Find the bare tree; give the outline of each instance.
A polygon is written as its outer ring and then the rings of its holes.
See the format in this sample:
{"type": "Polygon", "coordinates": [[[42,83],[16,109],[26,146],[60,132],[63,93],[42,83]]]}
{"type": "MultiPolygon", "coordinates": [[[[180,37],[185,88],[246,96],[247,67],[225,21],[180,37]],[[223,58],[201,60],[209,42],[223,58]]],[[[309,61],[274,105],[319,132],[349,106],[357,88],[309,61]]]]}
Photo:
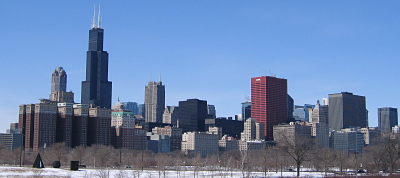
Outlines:
{"type": "Polygon", "coordinates": [[[381,169],[386,169],[386,162],[385,164],[383,157],[384,159],[383,153],[384,155],[384,151],[383,148],[382,150],[380,145],[369,145],[364,148],[362,157],[364,157],[363,160],[369,160],[364,162],[363,161],[363,166],[369,171],[367,172],[377,171],[381,169]]]}
{"type": "Polygon", "coordinates": [[[166,171],[168,166],[172,164],[171,163],[172,160],[170,156],[166,154],[158,153],[157,155],[156,153],[157,167],[159,174],[159,176],[160,178],[162,174],[162,177],[166,177],[166,171]]]}
{"type": "Polygon", "coordinates": [[[65,143],[65,142],[54,143],[47,151],[51,161],[59,161],[65,164],[66,163],[67,147],[65,143]]]}
{"type": "Polygon", "coordinates": [[[329,168],[333,166],[333,162],[335,157],[334,152],[335,151],[331,148],[324,147],[322,148],[316,148],[314,152],[311,155],[311,159],[310,159],[313,164],[313,165],[317,170],[318,172],[322,167],[326,176],[329,169],[329,168]]]}
{"type": "Polygon", "coordinates": [[[366,152],[370,152],[374,155],[375,155],[374,159],[375,163],[380,164],[381,169],[388,169],[392,175],[395,170],[397,170],[395,168],[397,163],[400,158],[400,135],[398,134],[391,133],[387,133],[382,135],[379,139],[379,144],[375,146],[371,146],[370,145],[366,152]]]}
{"type": "Polygon", "coordinates": [[[345,151],[339,150],[335,150],[334,153],[334,158],[335,166],[340,168],[340,173],[344,172],[343,171],[343,169],[346,165],[347,167],[348,159],[348,155],[345,151]]]}
{"type": "Polygon", "coordinates": [[[282,136],[281,142],[278,143],[279,148],[287,155],[293,159],[295,161],[297,169],[297,177],[301,176],[300,175],[300,168],[303,162],[307,160],[308,160],[308,158],[309,154],[313,152],[315,144],[313,139],[304,137],[295,133],[295,137],[291,137],[287,136],[283,131],[282,134],[281,132],[282,136]]]}
{"type": "Polygon", "coordinates": [[[92,145],[91,148],[94,163],[94,167],[106,167],[108,164],[109,166],[109,162],[111,159],[111,157],[113,149],[112,147],[103,145],[92,145]]]}
{"type": "Polygon", "coordinates": [[[78,160],[80,165],[85,164],[84,161],[86,160],[85,157],[85,152],[88,150],[83,146],[78,146],[76,147],[72,150],[72,151],[70,155],[72,160],[78,160]]]}

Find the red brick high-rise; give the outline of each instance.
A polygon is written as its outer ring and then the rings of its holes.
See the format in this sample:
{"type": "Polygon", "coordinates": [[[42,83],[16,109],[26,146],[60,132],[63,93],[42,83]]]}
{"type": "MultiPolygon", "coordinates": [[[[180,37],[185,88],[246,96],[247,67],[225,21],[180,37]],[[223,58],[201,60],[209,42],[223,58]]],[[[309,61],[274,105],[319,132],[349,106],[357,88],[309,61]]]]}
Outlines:
{"type": "Polygon", "coordinates": [[[255,77],[251,79],[251,117],[257,120],[257,122],[264,124],[264,132],[266,140],[273,140],[273,126],[276,125],[287,122],[287,81],[288,80],[269,76],[263,76],[259,77],[255,77]]]}

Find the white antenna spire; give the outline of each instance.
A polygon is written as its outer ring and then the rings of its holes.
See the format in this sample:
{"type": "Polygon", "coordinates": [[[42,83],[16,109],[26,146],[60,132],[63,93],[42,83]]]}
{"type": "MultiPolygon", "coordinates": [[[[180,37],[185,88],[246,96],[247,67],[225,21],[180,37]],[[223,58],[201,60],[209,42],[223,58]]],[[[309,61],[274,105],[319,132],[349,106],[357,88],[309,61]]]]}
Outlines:
{"type": "Polygon", "coordinates": [[[95,4],[94,6],[94,11],[92,19],[92,23],[91,24],[92,28],[95,28],[95,23],[96,13],[95,9],[96,11],[95,4]]]}
{"type": "Polygon", "coordinates": [[[101,21],[100,16],[100,3],[99,5],[98,18],[97,24],[98,22],[97,27],[98,28],[102,27],[99,25],[101,24],[100,19],[101,21]]]}

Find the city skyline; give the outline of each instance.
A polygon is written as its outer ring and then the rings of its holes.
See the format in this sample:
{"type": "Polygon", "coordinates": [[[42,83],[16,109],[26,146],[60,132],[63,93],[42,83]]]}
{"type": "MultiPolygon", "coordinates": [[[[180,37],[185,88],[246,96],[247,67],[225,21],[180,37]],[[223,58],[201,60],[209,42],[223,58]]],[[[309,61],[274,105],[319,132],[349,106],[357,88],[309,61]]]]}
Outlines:
{"type": "Polygon", "coordinates": [[[340,3],[328,2],[318,2],[309,7],[306,3],[296,2],[291,3],[271,2],[248,3],[198,2],[167,3],[163,2],[127,2],[119,4],[104,1],[75,3],[65,2],[55,2],[50,8],[46,2],[28,2],[21,4],[14,2],[2,2],[0,8],[0,18],[5,24],[1,36],[0,48],[4,50],[1,61],[3,62],[0,72],[5,84],[0,90],[1,133],[6,130],[9,124],[18,120],[18,105],[26,103],[37,103],[39,98],[48,98],[51,73],[55,67],[63,67],[68,74],[67,92],[71,90],[75,93],[75,101],[80,102],[80,83],[85,77],[85,52],[93,9],[93,4],[102,4],[102,25],[107,32],[104,48],[110,53],[109,80],[113,82],[113,104],[119,96],[122,101],[144,102],[143,89],[151,76],[161,73],[166,89],[166,106],[175,106],[181,101],[192,98],[207,100],[209,104],[215,105],[219,117],[231,117],[241,113],[240,105],[250,94],[250,78],[259,76],[274,75],[288,80],[288,93],[293,97],[295,105],[312,104],[330,94],[348,91],[366,97],[370,126],[378,126],[377,108],[384,107],[399,108],[399,97],[394,95],[400,86],[394,82],[399,74],[396,70],[400,37],[398,32],[400,25],[397,21],[399,3],[347,2],[344,8],[340,3]]]}

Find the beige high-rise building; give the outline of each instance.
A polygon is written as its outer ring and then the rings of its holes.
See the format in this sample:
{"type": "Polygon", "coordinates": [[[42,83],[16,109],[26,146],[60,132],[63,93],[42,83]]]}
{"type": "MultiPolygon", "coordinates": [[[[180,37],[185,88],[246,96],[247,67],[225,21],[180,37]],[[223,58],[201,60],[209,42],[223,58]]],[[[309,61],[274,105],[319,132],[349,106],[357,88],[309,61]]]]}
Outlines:
{"type": "Polygon", "coordinates": [[[162,123],[172,124],[172,125],[177,127],[178,125],[177,126],[177,122],[179,119],[179,107],[175,106],[166,106],[163,115],[162,123]]]}
{"type": "Polygon", "coordinates": [[[249,141],[254,140],[264,140],[264,124],[262,123],[258,123],[255,119],[251,118],[248,118],[244,123],[244,129],[242,133],[241,134],[241,140],[249,141]]]}
{"type": "Polygon", "coordinates": [[[151,81],[145,87],[145,103],[144,101],[145,107],[145,121],[147,122],[151,122],[162,123],[164,110],[165,108],[165,85],[163,85],[161,81],[157,82],[151,81]]]}
{"type": "Polygon", "coordinates": [[[317,103],[312,111],[311,117],[312,129],[312,136],[316,136],[317,144],[322,147],[329,147],[329,130],[328,115],[329,117],[328,110],[328,106],[326,105],[320,105],[319,101],[317,101],[317,103]]]}

